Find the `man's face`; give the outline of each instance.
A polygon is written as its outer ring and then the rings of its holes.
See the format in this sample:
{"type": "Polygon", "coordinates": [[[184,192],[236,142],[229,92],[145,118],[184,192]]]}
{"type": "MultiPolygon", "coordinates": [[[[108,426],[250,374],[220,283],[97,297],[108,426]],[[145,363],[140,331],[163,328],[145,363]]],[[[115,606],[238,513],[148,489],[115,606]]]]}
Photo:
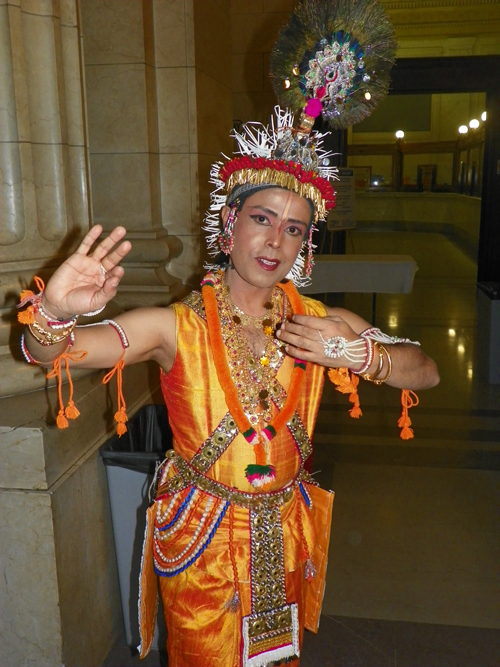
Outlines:
{"type": "MultiPolygon", "coordinates": [[[[270,188],[258,192],[247,198],[237,217],[234,229],[234,246],[231,257],[238,278],[246,283],[255,287],[269,288],[285,277],[293,265],[302,245],[311,217],[311,209],[308,201],[295,193],[281,188],[270,188]]],[[[221,213],[224,225],[229,214],[229,208],[225,207],[221,213]]]]}

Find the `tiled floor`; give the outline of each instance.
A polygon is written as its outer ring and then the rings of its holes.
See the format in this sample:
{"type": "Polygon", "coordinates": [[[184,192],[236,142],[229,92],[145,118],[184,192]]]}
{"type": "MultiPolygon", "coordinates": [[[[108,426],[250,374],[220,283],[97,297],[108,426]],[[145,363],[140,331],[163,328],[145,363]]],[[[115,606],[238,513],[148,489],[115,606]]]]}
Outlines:
{"type": "MultiPolygon", "coordinates": [[[[424,348],[438,363],[442,381],[436,389],[420,393],[420,405],[411,411],[416,439],[400,441],[397,427],[399,392],[388,387],[377,388],[364,382],[360,389],[363,418],[353,421],[347,413],[347,400],[330,386],[325,391],[315,436],[315,467],[321,485],[336,490],[329,566],[322,620],[318,636],[307,633],[301,663],[304,667],[492,667],[500,665],[500,577],[499,572],[500,530],[500,386],[485,382],[477,330],[475,264],[443,235],[425,233],[358,231],[348,234],[348,252],[412,254],[419,266],[412,295],[378,295],[376,323],[381,329],[421,341],[424,348]]],[[[139,664],[122,639],[103,664],[107,667],[125,667],[139,664]]],[[[370,295],[346,295],[345,306],[370,319],[370,295]]],[[[156,651],[140,664],[157,667],[162,664],[156,651]]]]}

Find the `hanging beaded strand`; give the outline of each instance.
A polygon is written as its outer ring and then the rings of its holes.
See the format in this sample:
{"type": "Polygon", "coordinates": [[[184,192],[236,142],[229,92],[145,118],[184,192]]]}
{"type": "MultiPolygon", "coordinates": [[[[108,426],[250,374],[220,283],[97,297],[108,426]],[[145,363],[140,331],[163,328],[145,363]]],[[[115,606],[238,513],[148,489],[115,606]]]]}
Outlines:
{"type": "Polygon", "coordinates": [[[219,234],[218,239],[218,245],[220,250],[227,255],[231,254],[234,244],[233,232],[234,234],[234,227],[237,217],[240,200],[236,199],[230,206],[230,212],[226,223],[223,229],[219,234]]]}

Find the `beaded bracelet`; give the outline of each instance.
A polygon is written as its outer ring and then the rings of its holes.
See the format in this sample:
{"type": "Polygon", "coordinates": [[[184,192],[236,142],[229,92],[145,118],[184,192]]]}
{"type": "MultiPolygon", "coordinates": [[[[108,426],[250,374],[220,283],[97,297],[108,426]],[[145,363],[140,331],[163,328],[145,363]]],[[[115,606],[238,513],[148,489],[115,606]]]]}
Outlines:
{"type": "Polygon", "coordinates": [[[357,339],[353,341],[348,341],[344,336],[336,336],[325,340],[320,331],[319,333],[323,346],[324,355],[330,358],[338,358],[343,356],[349,361],[357,363],[366,359],[366,348],[365,341],[361,339],[357,339]],[[362,346],[363,351],[360,350],[362,346]]]}
{"type": "Polygon", "coordinates": [[[67,328],[60,334],[55,334],[44,329],[39,323],[35,321],[29,324],[28,327],[31,334],[40,345],[45,346],[50,346],[61,342],[67,339],[71,334],[76,324],[76,320],[75,320],[71,329],[67,328]]]}
{"type": "Polygon", "coordinates": [[[365,362],[362,367],[358,370],[350,369],[352,373],[358,375],[362,375],[366,373],[370,367],[373,361],[374,353],[374,343],[368,338],[364,338],[366,349],[366,353],[365,362]]]}
{"type": "Polygon", "coordinates": [[[31,354],[28,349],[26,345],[25,338],[24,334],[21,335],[20,344],[20,348],[26,362],[30,364],[37,364],[41,363],[37,361],[31,354]]]}
{"type": "Polygon", "coordinates": [[[110,319],[106,319],[101,322],[99,322],[83,325],[78,325],[77,328],[79,329],[83,328],[87,328],[104,325],[108,325],[112,327],[116,332],[119,336],[122,347],[124,350],[129,347],[129,342],[125,332],[123,328],[115,321],[110,319]]]}
{"type": "Polygon", "coordinates": [[[390,344],[407,343],[419,346],[421,344],[417,341],[412,341],[408,338],[392,337],[384,333],[378,328],[371,327],[358,334],[363,338],[372,340],[384,344],[390,344]]]}

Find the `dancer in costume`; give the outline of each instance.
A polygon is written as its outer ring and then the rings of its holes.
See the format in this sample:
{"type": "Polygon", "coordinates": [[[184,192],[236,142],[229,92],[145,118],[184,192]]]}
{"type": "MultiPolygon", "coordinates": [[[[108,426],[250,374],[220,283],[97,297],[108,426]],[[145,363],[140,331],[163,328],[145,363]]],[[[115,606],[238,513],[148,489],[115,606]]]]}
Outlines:
{"type": "MultiPolygon", "coordinates": [[[[296,287],[309,277],[313,263],[313,230],[334,204],[333,173],[319,135],[310,132],[316,116],[335,99],[333,93],[316,86],[294,128],[292,114],[279,110],[271,130],[250,123],[237,135],[239,155],[213,166],[211,179],[215,186],[206,226],[210,247],[219,260],[202,281],[201,288],[173,307],[136,309],[95,326],[77,326],[78,316],[99,311],[115,296],[123,271],[119,264],[131,248],[120,226],[100,241],[101,227],[93,226],[78,249],[37,293],[23,292],[20,304],[29,306],[19,318],[28,325],[21,345],[28,362],[54,366],[52,373],[60,378],[62,367],[113,368],[120,388],[122,365],[154,359],[160,367],[161,382],[174,438],[173,449],[156,473],[154,502],[149,509],[143,553],[139,610],[143,657],[151,648],[159,590],[162,598],[168,632],[167,646],[170,667],[259,667],[281,661],[297,665],[304,627],[317,632],[324,586],[333,494],[320,489],[305,469],[326,371],[341,391],[350,392],[355,417],[360,413],[356,390],[359,378],[408,390],[434,386],[439,380],[435,364],[415,343],[387,336],[350,311],[329,308],[298,293],[296,287]]],[[[57,423],[62,427],[79,414],[71,396],[67,406],[61,405],[57,423]]],[[[125,407],[120,390],[116,417],[119,434],[127,431],[125,407]]],[[[404,391],[402,429],[406,438],[412,435],[407,414],[409,392],[404,391]]],[[[330,30],[329,51],[336,51],[340,36],[330,30]]]]}

